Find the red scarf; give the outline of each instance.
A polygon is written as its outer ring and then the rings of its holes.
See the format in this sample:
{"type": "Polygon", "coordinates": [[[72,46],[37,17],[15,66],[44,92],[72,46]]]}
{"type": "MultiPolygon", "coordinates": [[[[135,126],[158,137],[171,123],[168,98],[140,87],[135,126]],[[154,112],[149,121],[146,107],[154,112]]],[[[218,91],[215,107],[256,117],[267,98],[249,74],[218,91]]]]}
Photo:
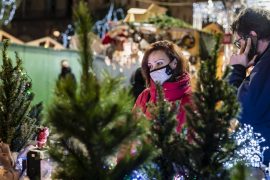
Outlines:
{"type": "MultiPolygon", "coordinates": [[[[165,97],[165,99],[169,101],[174,101],[179,100],[184,96],[182,95],[190,94],[191,92],[190,78],[188,73],[184,73],[184,74],[180,76],[176,82],[166,82],[162,85],[165,97]]],[[[150,85],[150,96],[151,94],[150,101],[152,102],[156,102],[157,92],[155,83],[151,80],[150,85]]]]}
{"type": "MultiPolygon", "coordinates": [[[[189,74],[186,73],[181,76],[180,76],[176,82],[165,82],[162,86],[166,100],[173,102],[178,100],[182,101],[177,116],[178,123],[177,128],[177,132],[181,131],[182,126],[185,122],[185,112],[183,106],[191,103],[191,90],[190,79],[189,74]]],[[[138,106],[145,114],[149,119],[151,119],[151,115],[147,109],[148,109],[146,105],[149,102],[156,103],[157,93],[156,86],[155,84],[152,80],[150,83],[150,87],[142,92],[136,101],[136,102],[133,109],[134,112],[138,106]]]]}

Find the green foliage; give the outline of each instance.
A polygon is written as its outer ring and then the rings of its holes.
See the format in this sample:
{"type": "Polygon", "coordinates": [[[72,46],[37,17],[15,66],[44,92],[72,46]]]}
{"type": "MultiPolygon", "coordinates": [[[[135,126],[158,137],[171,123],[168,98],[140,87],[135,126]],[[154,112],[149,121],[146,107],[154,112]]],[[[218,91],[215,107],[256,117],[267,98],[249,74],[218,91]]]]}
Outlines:
{"type": "Polygon", "coordinates": [[[98,81],[92,69],[92,52],[88,46],[91,41],[89,34],[91,27],[90,17],[87,8],[87,4],[80,2],[75,9],[75,17],[77,32],[81,42],[80,51],[81,57],[80,61],[83,69],[79,87],[69,78],[60,80],[57,84],[53,103],[50,108],[49,113],[49,121],[52,125],[59,138],[51,152],[52,157],[59,163],[56,176],[57,178],[66,179],[88,179],[92,177],[99,180],[114,179],[122,179],[134,169],[147,160],[151,156],[152,149],[144,135],[147,130],[149,122],[144,119],[135,118],[131,112],[133,101],[129,94],[129,91],[122,86],[120,78],[113,78],[109,75],[105,73],[102,81],[98,81]],[[139,139],[141,144],[137,146],[137,153],[131,157],[130,151],[131,143],[139,139]],[[118,155],[118,164],[111,166],[110,158],[118,155]]]}
{"type": "Polygon", "coordinates": [[[235,95],[235,89],[227,83],[227,78],[229,73],[229,69],[226,70],[222,79],[218,79],[216,69],[217,59],[219,48],[219,37],[217,37],[216,44],[211,59],[203,62],[200,69],[199,74],[197,88],[193,95],[193,101],[196,108],[186,107],[187,113],[187,127],[191,130],[192,140],[191,142],[187,140],[182,139],[182,145],[177,146],[176,151],[177,151],[176,158],[178,164],[187,169],[188,173],[188,178],[211,179],[229,179],[229,172],[224,168],[223,164],[229,160],[229,158],[233,156],[233,153],[236,147],[229,133],[230,121],[238,116],[239,108],[239,104],[235,95]]]}
{"type": "Polygon", "coordinates": [[[230,180],[252,180],[265,179],[266,174],[264,169],[260,167],[248,167],[242,162],[240,162],[234,166],[230,171],[230,180]]]}
{"type": "Polygon", "coordinates": [[[79,42],[79,53],[80,57],[79,61],[81,64],[82,70],[82,74],[83,76],[81,80],[82,81],[81,85],[84,86],[84,81],[89,78],[89,72],[88,74],[89,67],[93,69],[93,56],[92,51],[89,51],[90,48],[92,43],[91,34],[92,25],[91,22],[91,17],[88,15],[90,14],[89,9],[85,7],[88,4],[84,3],[79,3],[76,8],[77,9],[73,11],[74,17],[76,35],[77,33],[80,44],[79,42]]]}
{"type": "Polygon", "coordinates": [[[172,179],[175,173],[174,174],[173,165],[173,157],[171,156],[171,152],[174,151],[173,147],[175,142],[174,141],[174,136],[176,136],[175,130],[176,124],[176,118],[175,113],[176,115],[178,105],[173,105],[165,100],[164,94],[163,94],[161,86],[157,86],[158,97],[157,100],[157,106],[154,105],[149,103],[150,112],[153,117],[151,129],[152,134],[151,135],[151,140],[154,145],[155,145],[156,149],[159,153],[155,159],[154,162],[156,162],[159,167],[160,167],[162,180],[163,179],[172,179]]]}
{"type": "Polygon", "coordinates": [[[30,105],[32,101],[34,96],[31,91],[31,82],[27,74],[23,70],[22,65],[22,61],[16,53],[16,65],[14,66],[12,65],[12,61],[7,55],[8,42],[5,40],[2,52],[2,69],[0,73],[1,84],[0,85],[0,139],[6,143],[10,145],[11,151],[20,151],[28,142],[28,140],[33,139],[36,133],[37,127],[41,122],[41,116],[42,105],[40,104],[35,106],[30,111],[30,105]]]}
{"type": "Polygon", "coordinates": [[[248,177],[248,173],[249,173],[246,166],[242,163],[239,163],[235,165],[232,169],[230,173],[231,174],[230,177],[231,175],[231,180],[238,180],[242,179],[243,180],[247,178],[248,177]]]}
{"type": "Polygon", "coordinates": [[[165,15],[160,15],[162,16],[157,16],[149,19],[146,23],[155,24],[157,27],[162,28],[169,28],[173,27],[182,28],[190,28],[193,26],[187,23],[182,20],[165,15]]]}

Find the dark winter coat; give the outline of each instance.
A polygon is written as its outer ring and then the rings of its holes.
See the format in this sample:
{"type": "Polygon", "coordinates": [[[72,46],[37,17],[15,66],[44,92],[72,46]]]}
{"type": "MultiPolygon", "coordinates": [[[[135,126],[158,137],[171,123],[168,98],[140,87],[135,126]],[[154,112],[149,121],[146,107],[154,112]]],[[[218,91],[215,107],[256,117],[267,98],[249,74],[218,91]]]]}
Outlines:
{"type": "MultiPolygon", "coordinates": [[[[174,82],[165,82],[162,86],[166,100],[170,102],[174,102],[178,100],[181,102],[178,114],[177,115],[178,124],[177,127],[177,131],[178,133],[181,129],[186,120],[185,114],[184,105],[192,103],[191,102],[191,91],[190,78],[188,74],[185,74],[180,77],[178,81],[174,82]]],[[[141,93],[137,99],[133,109],[133,111],[139,108],[143,111],[148,118],[151,119],[151,116],[146,105],[149,102],[155,103],[156,101],[157,96],[157,92],[155,84],[152,80],[150,86],[150,87],[146,89],[141,93]]]]}
{"type": "Polygon", "coordinates": [[[64,79],[68,77],[70,77],[75,84],[76,84],[76,79],[73,73],[72,72],[70,67],[63,67],[61,70],[61,72],[58,77],[59,80],[64,79]]]}
{"type": "MultiPolygon", "coordinates": [[[[270,146],[270,47],[269,45],[265,52],[258,57],[255,62],[255,65],[251,72],[249,76],[246,77],[246,70],[244,66],[240,65],[233,65],[233,69],[232,73],[230,77],[230,83],[237,87],[238,91],[237,96],[241,104],[242,108],[239,119],[241,123],[249,124],[254,127],[254,132],[262,133],[260,134],[267,140],[259,145],[264,146],[270,146]]],[[[264,162],[270,162],[270,150],[267,150],[264,154],[264,162]]]]}

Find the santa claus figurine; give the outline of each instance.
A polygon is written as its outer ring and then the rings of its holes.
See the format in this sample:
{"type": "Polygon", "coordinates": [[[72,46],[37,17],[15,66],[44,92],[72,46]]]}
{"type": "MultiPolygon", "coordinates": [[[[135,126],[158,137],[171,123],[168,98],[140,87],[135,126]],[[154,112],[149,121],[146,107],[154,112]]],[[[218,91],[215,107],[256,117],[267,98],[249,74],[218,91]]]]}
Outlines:
{"type": "Polygon", "coordinates": [[[37,144],[39,149],[41,149],[46,145],[47,139],[49,135],[49,128],[45,127],[44,128],[40,128],[37,138],[37,144]]]}

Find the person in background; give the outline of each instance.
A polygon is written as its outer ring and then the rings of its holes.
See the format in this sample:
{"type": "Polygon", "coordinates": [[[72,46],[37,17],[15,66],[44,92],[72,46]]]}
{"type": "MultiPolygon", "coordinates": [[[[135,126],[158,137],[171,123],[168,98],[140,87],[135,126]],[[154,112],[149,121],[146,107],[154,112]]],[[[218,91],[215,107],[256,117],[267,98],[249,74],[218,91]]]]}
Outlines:
{"type": "Polygon", "coordinates": [[[150,45],[150,47],[145,51],[141,66],[144,77],[146,81],[147,87],[138,97],[133,108],[133,112],[134,111],[139,108],[150,120],[151,118],[147,105],[148,102],[155,103],[157,100],[157,92],[156,85],[159,84],[161,85],[164,93],[165,98],[170,102],[174,102],[180,100],[180,107],[177,116],[178,123],[176,129],[178,133],[184,124],[186,119],[185,114],[184,105],[191,103],[191,87],[190,78],[185,60],[182,56],[177,50],[177,46],[169,41],[159,41],[150,45]]]}
{"type": "Polygon", "coordinates": [[[137,99],[140,94],[145,88],[145,81],[142,74],[141,69],[141,67],[137,68],[133,73],[131,77],[130,82],[132,86],[131,91],[132,95],[135,97],[135,101],[137,99]]]}
{"type": "MultiPolygon", "coordinates": [[[[233,68],[232,73],[229,80],[231,84],[238,88],[237,95],[242,108],[242,110],[239,119],[241,123],[249,124],[254,127],[254,132],[259,133],[267,140],[259,145],[262,147],[265,146],[270,146],[270,73],[270,49],[269,45],[270,39],[270,12],[263,9],[247,8],[242,10],[232,24],[232,30],[236,38],[235,44],[239,49],[239,53],[231,56],[230,64],[233,68]],[[247,71],[252,65],[254,67],[248,75],[247,71]]],[[[270,151],[266,150],[264,154],[264,163],[268,163],[270,160],[270,151]]]]}
{"type": "Polygon", "coordinates": [[[75,84],[76,84],[76,80],[75,76],[72,72],[71,68],[68,61],[64,59],[64,60],[61,61],[61,73],[60,73],[58,78],[59,80],[64,79],[68,77],[70,77],[72,79],[75,84]]]}

